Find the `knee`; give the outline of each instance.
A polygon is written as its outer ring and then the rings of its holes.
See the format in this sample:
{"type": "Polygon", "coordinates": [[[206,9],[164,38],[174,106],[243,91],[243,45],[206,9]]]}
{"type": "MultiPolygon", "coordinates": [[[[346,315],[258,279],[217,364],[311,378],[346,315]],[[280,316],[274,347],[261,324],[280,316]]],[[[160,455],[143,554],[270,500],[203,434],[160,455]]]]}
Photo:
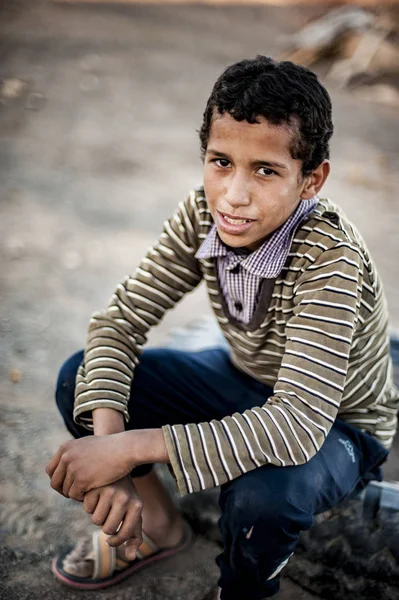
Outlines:
{"type": "Polygon", "coordinates": [[[274,485],[272,480],[266,481],[262,478],[256,478],[255,471],[250,481],[245,481],[246,475],[234,480],[221,495],[222,518],[227,518],[233,528],[250,533],[252,528],[259,527],[264,531],[277,533],[283,531],[292,533],[307,529],[311,526],[313,515],[308,511],[300,500],[298,495],[292,492],[290,482],[286,486],[274,485]]]}
{"type": "Polygon", "coordinates": [[[139,388],[147,392],[157,387],[166,385],[166,378],[178,371],[182,368],[182,361],[183,353],[173,349],[165,348],[151,348],[144,350],[140,357],[140,362],[136,368],[133,383],[136,391],[139,388]]]}
{"type": "Polygon", "coordinates": [[[59,372],[56,385],[56,403],[60,412],[64,419],[72,415],[74,402],[74,398],[75,382],[78,369],[83,359],[84,351],[79,351],[66,360],[62,366],[59,372]]]}
{"type": "Polygon", "coordinates": [[[138,366],[136,370],[147,370],[152,371],[155,369],[157,372],[161,366],[167,364],[170,359],[170,356],[173,355],[173,350],[162,348],[145,348],[142,353],[140,357],[140,361],[138,366]]]}
{"type": "MultiPolygon", "coordinates": [[[[277,506],[272,495],[268,491],[263,490],[258,486],[249,486],[241,485],[238,479],[230,484],[227,490],[221,494],[221,504],[223,520],[228,521],[233,528],[241,530],[245,532],[262,523],[263,527],[269,521],[276,524],[277,515],[276,514],[277,506]],[[274,520],[272,517],[273,513],[275,516],[274,520]]],[[[282,512],[282,507],[280,503],[279,512],[282,512]]]]}
{"type": "Polygon", "coordinates": [[[139,364],[136,370],[138,373],[138,370],[152,372],[161,372],[165,370],[165,368],[173,364],[178,360],[182,353],[177,350],[169,348],[161,348],[145,348],[141,355],[139,364]]]}

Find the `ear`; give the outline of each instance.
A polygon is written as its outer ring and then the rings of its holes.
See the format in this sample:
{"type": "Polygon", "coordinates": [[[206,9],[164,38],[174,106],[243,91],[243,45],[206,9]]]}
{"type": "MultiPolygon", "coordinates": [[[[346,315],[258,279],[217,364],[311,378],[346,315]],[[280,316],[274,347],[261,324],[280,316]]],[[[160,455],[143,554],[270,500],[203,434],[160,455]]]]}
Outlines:
{"type": "Polygon", "coordinates": [[[330,163],[328,160],[324,160],[311,174],[305,177],[302,186],[302,190],[300,194],[301,199],[309,199],[315,196],[320,191],[324,184],[330,172],[330,163]]]}

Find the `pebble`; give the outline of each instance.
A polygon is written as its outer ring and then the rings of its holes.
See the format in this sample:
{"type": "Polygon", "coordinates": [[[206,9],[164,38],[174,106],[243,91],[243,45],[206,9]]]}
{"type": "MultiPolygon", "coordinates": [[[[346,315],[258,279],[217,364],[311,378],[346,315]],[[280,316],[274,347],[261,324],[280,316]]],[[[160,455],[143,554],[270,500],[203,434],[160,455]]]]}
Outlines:
{"type": "Polygon", "coordinates": [[[27,87],[27,83],[21,80],[17,79],[5,79],[2,84],[0,90],[0,95],[4,98],[13,99],[19,97],[25,89],[27,87]]]}
{"type": "Polygon", "coordinates": [[[21,370],[17,368],[13,368],[9,370],[9,378],[12,383],[19,383],[23,378],[23,374],[21,370]]]}

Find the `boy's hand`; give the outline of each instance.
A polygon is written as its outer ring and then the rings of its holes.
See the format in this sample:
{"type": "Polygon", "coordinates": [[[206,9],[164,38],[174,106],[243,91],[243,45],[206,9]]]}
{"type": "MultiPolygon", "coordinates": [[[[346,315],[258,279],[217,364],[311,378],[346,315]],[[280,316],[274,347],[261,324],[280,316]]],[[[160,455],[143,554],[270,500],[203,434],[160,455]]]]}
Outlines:
{"type": "Polygon", "coordinates": [[[58,492],[67,497],[82,501],[85,493],[93,489],[102,487],[119,480],[129,473],[136,466],[128,443],[129,439],[125,433],[102,436],[90,436],[65,442],[50,461],[45,469],[51,480],[51,486],[58,492]]]}
{"type": "Polygon", "coordinates": [[[130,476],[126,476],[117,482],[97,489],[92,490],[85,494],[83,502],[85,511],[92,515],[92,522],[101,527],[104,533],[111,536],[108,540],[110,546],[119,546],[125,542],[125,555],[128,560],[134,560],[137,549],[142,541],[142,532],[141,521],[142,503],[137,494],[130,476]]]}

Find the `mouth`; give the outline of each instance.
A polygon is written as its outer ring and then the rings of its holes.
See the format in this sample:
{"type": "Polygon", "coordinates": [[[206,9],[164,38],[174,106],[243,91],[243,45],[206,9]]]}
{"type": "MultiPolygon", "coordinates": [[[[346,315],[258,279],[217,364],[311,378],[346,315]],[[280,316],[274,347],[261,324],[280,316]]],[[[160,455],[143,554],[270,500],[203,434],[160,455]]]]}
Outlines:
{"type": "Polygon", "coordinates": [[[252,222],[254,221],[254,219],[250,219],[246,217],[235,215],[234,216],[224,212],[218,211],[219,215],[220,215],[229,223],[233,225],[235,225],[252,222]]]}
{"type": "Polygon", "coordinates": [[[256,220],[239,215],[233,215],[226,213],[217,210],[217,225],[220,229],[226,233],[234,235],[239,235],[249,230],[255,221],[256,220]]]}

